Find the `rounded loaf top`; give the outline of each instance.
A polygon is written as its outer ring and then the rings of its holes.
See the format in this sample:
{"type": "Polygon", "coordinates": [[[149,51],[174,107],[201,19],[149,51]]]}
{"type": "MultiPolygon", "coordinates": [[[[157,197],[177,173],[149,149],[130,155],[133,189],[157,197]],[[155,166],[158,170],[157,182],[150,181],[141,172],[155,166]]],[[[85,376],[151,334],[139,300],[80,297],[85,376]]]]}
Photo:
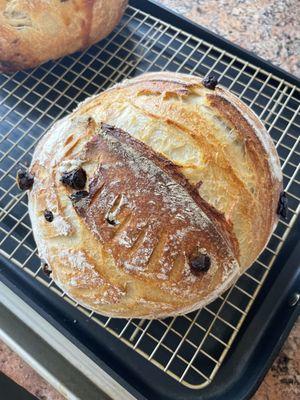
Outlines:
{"type": "Polygon", "coordinates": [[[100,40],[109,34],[121,18],[127,4],[127,0],[23,0],[0,0],[0,72],[12,72],[36,66],[51,59],[55,59],[82,49],[100,40]]]}
{"type": "Polygon", "coordinates": [[[40,255],[46,262],[56,283],[79,303],[102,314],[120,317],[158,318],[188,312],[207,304],[228,288],[243,271],[250,266],[263,249],[277,221],[276,211],[282,187],[282,178],[279,160],[271,139],[262,124],[249,108],[227,90],[193,76],[170,73],[150,73],[124,82],[84,102],[70,115],[55,124],[40,142],[35,151],[30,171],[34,181],[29,197],[29,209],[35,237],[40,255]],[[52,213],[50,223],[45,217],[45,210],[52,213]]]}

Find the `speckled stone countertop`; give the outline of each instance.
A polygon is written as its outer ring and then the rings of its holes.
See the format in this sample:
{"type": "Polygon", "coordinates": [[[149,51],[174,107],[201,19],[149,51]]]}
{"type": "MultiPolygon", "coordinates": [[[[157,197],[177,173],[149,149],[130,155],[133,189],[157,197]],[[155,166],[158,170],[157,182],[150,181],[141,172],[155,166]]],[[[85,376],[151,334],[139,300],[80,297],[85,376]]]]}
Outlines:
{"type": "Polygon", "coordinates": [[[225,38],[254,53],[293,74],[300,77],[300,31],[299,27],[300,15],[300,9],[299,0],[157,0],[157,1],[184,16],[206,27],[225,38]]]}
{"type": "MultiPolygon", "coordinates": [[[[299,0],[160,0],[161,3],[226,38],[266,59],[297,76],[300,76],[300,31],[299,27],[300,15],[300,5],[299,0]]],[[[295,400],[300,398],[300,320],[295,326],[279,355],[252,400],[295,400]]],[[[9,376],[41,400],[63,400],[62,396],[55,391],[50,385],[41,378],[22,360],[4,344],[0,340],[0,370],[9,376]]]]}

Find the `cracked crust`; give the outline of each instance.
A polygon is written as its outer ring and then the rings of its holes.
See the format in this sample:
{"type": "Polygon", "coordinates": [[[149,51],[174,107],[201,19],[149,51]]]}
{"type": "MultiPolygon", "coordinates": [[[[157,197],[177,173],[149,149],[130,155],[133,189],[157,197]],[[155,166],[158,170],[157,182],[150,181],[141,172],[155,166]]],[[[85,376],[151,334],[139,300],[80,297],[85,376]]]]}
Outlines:
{"type": "Polygon", "coordinates": [[[127,4],[127,0],[55,0],[51,1],[43,0],[0,0],[0,72],[11,72],[36,66],[51,59],[55,59],[82,49],[100,40],[109,34],[121,18],[127,4]]]}

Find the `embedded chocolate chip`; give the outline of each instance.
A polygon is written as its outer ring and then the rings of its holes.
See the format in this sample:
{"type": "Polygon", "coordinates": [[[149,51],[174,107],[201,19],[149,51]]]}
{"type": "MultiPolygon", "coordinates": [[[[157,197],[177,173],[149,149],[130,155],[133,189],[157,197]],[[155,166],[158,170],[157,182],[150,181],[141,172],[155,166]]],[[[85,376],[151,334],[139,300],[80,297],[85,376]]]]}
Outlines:
{"type": "Polygon", "coordinates": [[[211,260],[209,256],[205,254],[200,253],[200,254],[190,260],[190,266],[192,273],[194,273],[196,275],[201,272],[207,272],[209,269],[211,265],[211,260]]]}
{"type": "Polygon", "coordinates": [[[75,203],[81,200],[89,195],[90,194],[86,191],[79,191],[77,192],[76,192],[69,196],[72,202],[75,203]]]}
{"type": "Polygon", "coordinates": [[[284,218],[285,219],[287,218],[288,202],[288,200],[285,192],[284,191],[280,193],[280,196],[277,209],[277,214],[284,218]]]}
{"type": "Polygon", "coordinates": [[[52,222],[54,218],[54,216],[52,212],[48,210],[45,210],[44,212],[44,216],[47,222],[52,222]]]}
{"type": "Polygon", "coordinates": [[[209,75],[205,77],[202,82],[205,87],[209,89],[214,90],[215,88],[218,84],[218,78],[216,76],[212,75],[209,75]]]}
{"type": "Polygon", "coordinates": [[[44,273],[48,276],[50,276],[50,275],[52,271],[47,263],[44,259],[41,259],[41,268],[44,273]]]}
{"type": "Polygon", "coordinates": [[[28,171],[22,170],[18,170],[17,173],[16,181],[18,186],[20,190],[27,190],[31,189],[34,182],[34,176],[29,173],[28,171]]]}
{"type": "Polygon", "coordinates": [[[68,172],[65,172],[62,174],[61,181],[64,185],[69,186],[74,189],[77,190],[82,190],[85,186],[87,178],[86,172],[81,168],[77,168],[68,172]]]}

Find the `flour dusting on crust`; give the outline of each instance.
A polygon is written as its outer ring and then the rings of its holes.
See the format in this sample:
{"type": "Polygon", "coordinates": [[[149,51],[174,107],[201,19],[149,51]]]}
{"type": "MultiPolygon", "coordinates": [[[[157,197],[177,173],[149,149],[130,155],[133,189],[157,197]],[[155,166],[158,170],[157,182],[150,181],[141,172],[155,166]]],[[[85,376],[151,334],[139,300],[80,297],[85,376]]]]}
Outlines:
{"type": "MultiPolygon", "coordinates": [[[[181,314],[204,306],[226,290],[240,274],[239,258],[230,217],[238,209],[240,221],[244,216],[251,229],[253,220],[239,207],[247,198],[242,191],[226,193],[226,184],[233,184],[242,189],[239,179],[247,181],[248,175],[243,166],[230,169],[231,163],[223,164],[210,176],[209,185],[219,184],[223,173],[230,177],[219,190],[220,199],[227,196],[231,214],[225,217],[213,207],[214,203],[200,196],[205,188],[205,175],[212,159],[218,164],[221,154],[211,154],[207,141],[211,140],[222,144],[221,135],[229,138],[222,143],[237,151],[242,160],[244,148],[238,149],[239,139],[221,119],[219,126],[220,136],[205,131],[205,107],[210,107],[206,100],[211,92],[202,86],[199,78],[179,74],[163,73],[148,75],[122,83],[101,94],[87,100],[72,114],[56,123],[39,143],[33,157],[31,171],[35,176],[35,182],[29,194],[29,211],[39,252],[52,270],[52,278],[68,295],[80,304],[102,314],[117,317],[157,318],[181,314]],[[87,179],[85,189],[88,193],[83,202],[73,203],[70,198],[76,191],[61,184],[61,174],[79,167],[86,171],[87,179]],[[191,272],[191,258],[200,253],[210,256],[209,271],[191,272]],[[109,133],[100,127],[102,122],[125,130],[127,140],[119,132],[109,133]],[[42,217],[45,208],[54,213],[54,220],[47,224],[42,217]],[[101,144],[89,153],[88,145],[100,138],[101,144]],[[199,115],[196,119],[197,108],[189,98],[199,96],[199,115]],[[137,109],[138,101],[147,103],[148,107],[137,109]],[[166,106],[166,115],[163,115],[162,106],[166,106]],[[169,152],[159,149],[165,145],[169,152]],[[197,195],[192,186],[197,184],[197,195]],[[196,123],[191,128],[194,116],[196,123]],[[177,106],[177,114],[172,114],[177,106]]],[[[280,166],[273,146],[263,127],[238,99],[217,88],[214,92],[234,105],[250,126],[248,136],[255,151],[266,157],[261,181],[269,187],[266,177],[275,184],[263,198],[263,205],[272,202],[281,176],[280,166]]],[[[275,222],[272,215],[265,223],[266,229],[275,222]]],[[[212,110],[211,119],[218,113],[212,110]]],[[[249,179],[249,193],[253,182],[249,179]]]]}

